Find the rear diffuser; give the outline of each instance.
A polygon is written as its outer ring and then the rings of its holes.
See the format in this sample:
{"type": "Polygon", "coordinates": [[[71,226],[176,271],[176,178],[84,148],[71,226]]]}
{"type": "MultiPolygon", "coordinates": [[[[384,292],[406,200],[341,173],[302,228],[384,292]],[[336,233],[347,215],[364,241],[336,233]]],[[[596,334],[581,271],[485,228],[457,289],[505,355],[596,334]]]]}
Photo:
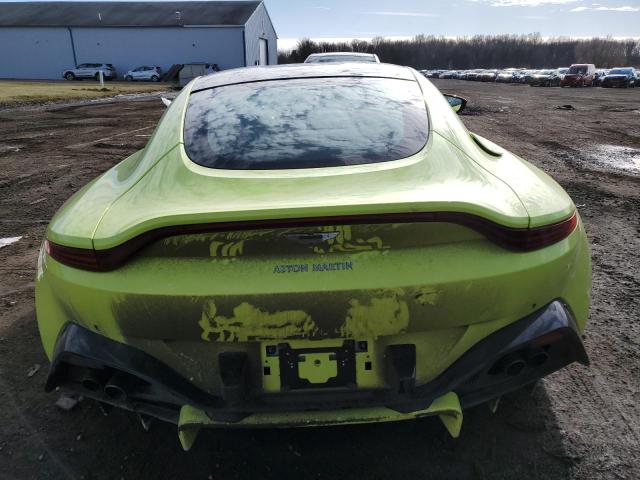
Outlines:
{"type": "Polygon", "coordinates": [[[213,420],[203,411],[186,404],[180,410],[178,425],[178,434],[183,450],[188,451],[193,445],[201,428],[232,427],[246,427],[250,428],[269,427],[280,425],[286,428],[374,423],[408,420],[437,415],[453,438],[457,438],[460,433],[463,417],[462,410],[459,399],[456,393],[450,392],[433,401],[428,408],[410,413],[402,413],[383,407],[378,407],[342,410],[305,412],[288,412],[258,413],[248,416],[237,422],[226,422],[213,420]]]}

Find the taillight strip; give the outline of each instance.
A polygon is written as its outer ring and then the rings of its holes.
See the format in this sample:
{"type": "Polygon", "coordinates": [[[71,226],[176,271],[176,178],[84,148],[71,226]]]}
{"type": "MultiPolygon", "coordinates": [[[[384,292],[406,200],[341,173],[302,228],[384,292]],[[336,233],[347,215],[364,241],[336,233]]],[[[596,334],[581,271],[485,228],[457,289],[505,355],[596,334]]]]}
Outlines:
{"type": "Polygon", "coordinates": [[[56,260],[66,265],[87,270],[100,271],[108,271],[119,267],[143,247],[160,239],[177,235],[194,234],[245,230],[311,227],[317,226],[396,223],[436,222],[459,224],[472,229],[483,235],[492,242],[510,250],[525,252],[540,249],[558,242],[569,236],[577,226],[577,216],[575,212],[568,218],[560,222],[545,226],[533,228],[510,228],[471,214],[451,212],[419,212],[409,213],[339,216],[268,220],[261,220],[182,225],[158,228],[144,233],[118,246],[103,250],[84,249],[60,245],[46,240],[45,247],[48,254],[56,260]]]}

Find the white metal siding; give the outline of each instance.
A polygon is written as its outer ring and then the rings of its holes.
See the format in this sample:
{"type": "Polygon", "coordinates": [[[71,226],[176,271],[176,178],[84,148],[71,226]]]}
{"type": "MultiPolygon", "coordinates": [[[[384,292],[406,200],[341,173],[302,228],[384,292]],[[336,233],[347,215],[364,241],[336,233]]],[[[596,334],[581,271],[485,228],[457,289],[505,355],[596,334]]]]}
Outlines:
{"type": "Polygon", "coordinates": [[[259,64],[260,58],[260,44],[259,39],[265,39],[267,42],[269,65],[273,65],[277,64],[277,36],[264,4],[260,4],[245,26],[245,40],[246,48],[247,66],[254,66],[259,64]]]}
{"type": "Polygon", "coordinates": [[[242,37],[242,28],[221,27],[217,28],[200,27],[188,28],[130,28],[73,28],[78,63],[95,62],[113,63],[118,73],[119,77],[130,69],[143,65],[160,66],[165,72],[172,65],[178,63],[217,63],[221,69],[235,68],[243,66],[242,37]]]}
{"type": "MultiPolygon", "coordinates": [[[[216,63],[223,69],[235,68],[244,66],[243,27],[186,27],[182,28],[156,27],[113,27],[109,28],[72,28],[77,63],[113,63],[120,78],[127,70],[143,65],[158,65],[165,71],[174,63],[193,63],[197,62],[216,63]]],[[[41,27],[0,27],[0,78],[39,78],[60,79],[63,69],[74,66],[69,29],[62,27],[45,28],[41,27]]]]}
{"type": "Polygon", "coordinates": [[[46,27],[0,27],[0,78],[62,79],[62,72],[65,67],[72,66],[74,61],[68,29],[57,27],[50,28],[46,27]]]}

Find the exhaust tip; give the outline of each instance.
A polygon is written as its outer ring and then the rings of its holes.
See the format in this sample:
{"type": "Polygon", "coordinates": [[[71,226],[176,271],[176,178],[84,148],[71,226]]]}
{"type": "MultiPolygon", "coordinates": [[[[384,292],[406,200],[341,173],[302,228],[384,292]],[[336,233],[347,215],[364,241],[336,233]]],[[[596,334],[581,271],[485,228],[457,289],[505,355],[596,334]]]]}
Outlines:
{"type": "Polygon", "coordinates": [[[104,370],[100,370],[91,368],[87,368],[82,377],[80,381],[81,385],[86,389],[93,392],[96,392],[102,389],[104,384],[107,379],[108,375],[104,370]]]}
{"type": "Polygon", "coordinates": [[[505,366],[504,370],[507,375],[511,376],[515,376],[521,373],[525,366],[525,362],[522,359],[518,358],[513,360],[505,366]]]}
{"type": "Polygon", "coordinates": [[[544,364],[549,358],[549,354],[542,348],[538,348],[526,352],[525,355],[528,364],[533,367],[538,367],[544,364]]]}
{"type": "Polygon", "coordinates": [[[521,373],[526,366],[526,363],[520,354],[516,353],[512,353],[506,355],[496,362],[491,368],[488,373],[491,375],[501,374],[505,374],[509,376],[515,376],[521,373]]]}
{"type": "Polygon", "coordinates": [[[104,387],[104,394],[112,400],[124,400],[128,397],[140,387],[142,383],[137,377],[121,371],[117,371],[109,380],[104,387]]]}
{"type": "Polygon", "coordinates": [[[82,379],[81,384],[84,388],[93,392],[100,390],[101,386],[95,379],[89,378],[86,378],[82,379]]]}
{"type": "Polygon", "coordinates": [[[123,389],[116,385],[111,384],[107,384],[104,389],[104,392],[106,396],[114,400],[124,400],[127,396],[126,392],[123,389]]]}

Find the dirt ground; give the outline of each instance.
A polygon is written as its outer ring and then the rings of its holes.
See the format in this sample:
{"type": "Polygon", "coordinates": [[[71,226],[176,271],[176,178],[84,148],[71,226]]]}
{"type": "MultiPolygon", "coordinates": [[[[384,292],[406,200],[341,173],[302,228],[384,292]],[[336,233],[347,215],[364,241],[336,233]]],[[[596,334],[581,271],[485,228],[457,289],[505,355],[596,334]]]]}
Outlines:
{"type": "Polygon", "coordinates": [[[201,434],[192,452],[181,451],[174,426],[157,422],[145,433],[133,414],[113,411],[105,417],[93,402],[85,400],[72,411],[62,411],[54,405],[58,395],[43,392],[48,365],[40,345],[35,321],[33,281],[37,250],[49,218],[74,191],[133,151],[142,148],[164,108],[158,99],[0,111],[0,238],[22,236],[18,242],[0,249],[0,473],[2,479],[152,479],[321,478],[576,479],[640,479],[640,320],[640,90],[534,88],[444,80],[436,82],[442,90],[469,98],[469,108],[461,117],[470,128],[537,164],[557,179],[572,196],[587,226],[594,261],[592,310],[585,341],[592,363],[590,368],[574,365],[545,379],[531,392],[521,391],[503,398],[496,415],[484,406],[466,411],[461,438],[452,441],[436,419],[394,424],[292,430],[208,431],[201,434]]]}

